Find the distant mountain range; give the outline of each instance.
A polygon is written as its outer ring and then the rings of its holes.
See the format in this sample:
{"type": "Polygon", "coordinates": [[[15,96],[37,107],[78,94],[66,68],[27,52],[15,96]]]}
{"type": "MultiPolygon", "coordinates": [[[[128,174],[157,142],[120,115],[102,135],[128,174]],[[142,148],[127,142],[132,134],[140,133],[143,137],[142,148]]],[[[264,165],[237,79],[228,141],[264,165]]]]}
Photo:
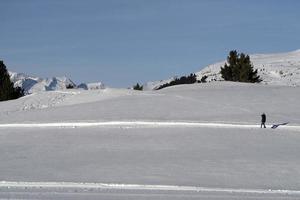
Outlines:
{"type": "MultiPolygon", "coordinates": [[[[277,85],[296,86],[300,86],[300,50],[285,53],[265,54],[256,54],[250,55],[250,59],[254,67],[254,69],[258,69],[258,74],[263,80],[261,84],[277,85]]],[[[226,60],[209,65],[200,71],[195,73],[197,75],[197,79],[200,80],[203,76],[207,75],[207,82],[215,81],[219,81],[223,80],[220,73],[220,68],[224,66],[226,60]]],[[[158,81],[148,82],[143,87],[149,90],[157,88],[161,85],[168,82],[173,81],[175,77],[170,79],[158,81]]]]}
{"type": "Polygon", "coordinates": [[[104,88],[104,84],[100,82],[96,83],[83,83],[77,86],[72,80],[64,76],[63,77],[43,78],[31,76],[21,73],[9,72],[10,76],[11,79],[15,86],[21,87],[25,90],[25,94],[37,93],[35,92],[45,91],[64,90],[68,88],[79,88],[87,90],[96,89],[102,89],[104,88]]]}

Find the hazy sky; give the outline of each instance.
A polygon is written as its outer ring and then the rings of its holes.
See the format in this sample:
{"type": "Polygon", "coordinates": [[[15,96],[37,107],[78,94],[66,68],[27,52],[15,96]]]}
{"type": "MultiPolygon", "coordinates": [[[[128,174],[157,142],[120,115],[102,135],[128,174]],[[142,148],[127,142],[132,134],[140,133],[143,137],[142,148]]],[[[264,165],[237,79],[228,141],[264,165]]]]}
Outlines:
{"type": "Polygon", "coordinates": [[[85,82],[102,81],[107,85],[117,87],[128,87],[137,82],[143,83],[148,81],[165,79],[177,75],[183,75],[198,71],[209,64],[225,59],[230,50],[235,49],[249,54],[254,53],[282,52],[300,49],[300,1],[296,0],[275,1],[271,0],[0,0],[0,59],[4,61],[9,70],[44,77],[60,76],[65,75],[69,77],[76,83],[85,82]]]}

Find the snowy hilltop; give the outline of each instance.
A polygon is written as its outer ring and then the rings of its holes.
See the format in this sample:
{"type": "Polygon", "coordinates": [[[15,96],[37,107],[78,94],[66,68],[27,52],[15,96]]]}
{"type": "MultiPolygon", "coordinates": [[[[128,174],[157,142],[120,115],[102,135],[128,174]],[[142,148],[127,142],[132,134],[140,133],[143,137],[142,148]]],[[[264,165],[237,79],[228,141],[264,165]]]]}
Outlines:
{"type": "MultiPolygon", "coordinates": [[[[298,86],[300,86],[300,50],[292,51],[293,52],[270,54],[254,54],[249,56],[254,67],[254,69],[258,69],[258,74],[262,80],[261,84],[275,85],[298,86]]],[[[205,75],[208,77],[206,81],[216,81],[223,80],[220,73],[220,68],[223,67],[226,61],[225,60],[220,62],[210,65],[198,72],[196,74],[199,79],[205,75]]]]}
{"type": "Polygon", "coordinates": [[[76,85],[72,80],[65,76],[61,77],[43,78],[32,76],[26,74],[13,72],[9,72],[11,80],[14,84],[16,87],[20,87],[24,89],[25,94],[29,94],[36,93],[42,91],[49,91],[64,90],[70,88],[79,88],[87,90],[102,89],[104,89],[104,84],[100,82],[94,83],[83,83],[77,86],[76,85]]]}
{"type": "MultiPolygon", "coordinates": [[[[275,85],[292,86],[300,86],[300,50],[285,53],[265,54],[254,54],[249,56],[254,67],[254,69],[258,69],[258,74],[262,80],[261,84],[275,85]]],[[[197,75],[197,79],[200,80],[203,76],[207,75],[207,82],[215,81],[219,81],[223,80],[220,73],[220,68],[224,66],[226,60],[212,64],[204,68],[200,71],[195,73],[197,75]]],[[[148,90],[153,90],[164,84],[174,80],[174,76],[173,78],[165,80],[148,82],[144,84],[144,88],[148,90]]]]}

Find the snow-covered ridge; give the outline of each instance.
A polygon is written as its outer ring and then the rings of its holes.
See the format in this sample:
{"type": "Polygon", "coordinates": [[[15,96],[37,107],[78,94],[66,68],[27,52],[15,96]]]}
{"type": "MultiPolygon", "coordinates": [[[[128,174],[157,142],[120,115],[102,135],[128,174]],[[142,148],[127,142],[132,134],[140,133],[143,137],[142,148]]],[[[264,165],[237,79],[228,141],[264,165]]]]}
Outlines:
{"type": "MultiPolygon", "coordinates": [[[[263,79],[262,84],[277,85],[296,86],[300,86],[300,50],[285,53],[265,54],[256,54],[250,55],[250,59],[255,69],[258,69],[258,75],[263,79]]],[[[222,80],[220,72],[220,67],[224,66],[225,60],[208,66],[196,73],[198,79],[201,79],[204,75],[208,76],[207,81],[215,81],[222,80]]]]}
{"type": "MultiPolygon", "coordinates": [[[[259,76],[263,79],[262,84],[274,85],[293,86],[300,86],[300,50],[289,52],[284,53],[262,54],[256,54],[250,55],[251,62],[258,71],[259,76]]],[[[221,61],[207,66],[200,71],[195,73],[197,75],[197,79],[200,80],[204,75],[208,76],[207,81],[218,81],[223,80],[220,73],[220,68],[225,65],[226,60],[221,61]]],[[[174,78],[164,80],[149,82],[144,84],[144,88],[147,90],[153,90],[164,84],[174,80],[174,78]]]]}
{"type": "Polygon", "coordinates": [[[103,89],[105,88],[104,84],[100,82],[94,83],[83,83],[77,86],[76,85],[72,80],[65,76],[60,77],[44,78],[37,77],[28,75],[26,74],[13,72],[9,72],[11,80],[14,83],[15,87],[20,87],[24,89],[25,93],[26,94],[30,94],[39,92],[44,91],[48,91],[65,90],[68,88],[79,88],[87,90],[103,89]]]}

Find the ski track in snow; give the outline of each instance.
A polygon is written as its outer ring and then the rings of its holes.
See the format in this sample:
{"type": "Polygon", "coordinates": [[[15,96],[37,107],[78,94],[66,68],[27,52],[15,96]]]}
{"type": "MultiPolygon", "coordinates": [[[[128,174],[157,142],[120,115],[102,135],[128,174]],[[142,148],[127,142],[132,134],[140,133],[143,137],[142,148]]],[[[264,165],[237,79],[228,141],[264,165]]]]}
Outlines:
{"type": "Polygon", "coordinates": [[[260,194],[266,194],[289,195],[300,195],[300,191],[296,190],[276,189],[277,190],[269,189],[247,189],[225,188],[202,187],[194,186],[187,186],[165,185],[157,185],[135,184],[119,184],[109,183],[111,184],[105,183],[87,183],[65,182],[24,182],[0,181],[0,189],[20,189],[24,190],[33,189],[44,190],[42,189],[53,190],[68,189],[70,190],[75,189],[73,190],[80,189],[89,189],[89,190],[93,189],[97,190],[101,189],[122,190],[141,190],[164,191],[176,191],[187,192],[185,191],[194,192],[211,192],[225,193],[229,193],[260,194]]]}
{"type": "MultiPolygon", "coordinates": [[[[238,128],[247,129],[260,128],[260,124],[232,124],[228,123],[198,122],[191,122],[169,121],[105,121],[100,122],[65,122],[43,123],[18,123],[4,124],[0,124],[0,128],[62,128],[97,127],[114,127],[137,128],[145,128],[150,127],[154,128],[165,127],[199,127],[222,128],[238,128]]],[[[278,127],[281,129],[292,130],[300,130],[300,126],[294,125],[292,126],[288,125],[278,127]]],[[[267,128],[271,128],[270,124],[267,128]]]]}

